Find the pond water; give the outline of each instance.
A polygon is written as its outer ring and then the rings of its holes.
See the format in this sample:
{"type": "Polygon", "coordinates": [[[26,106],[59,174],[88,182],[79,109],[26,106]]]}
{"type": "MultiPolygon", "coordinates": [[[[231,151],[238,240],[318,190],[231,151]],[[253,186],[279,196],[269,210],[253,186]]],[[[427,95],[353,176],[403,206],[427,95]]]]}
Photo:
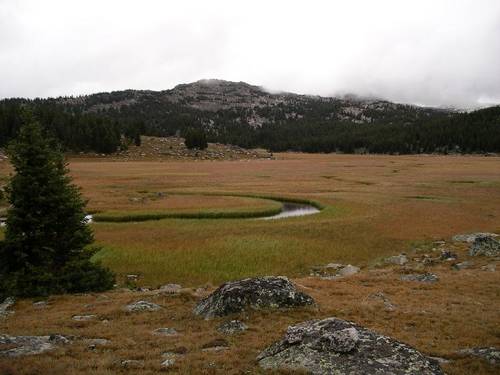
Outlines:
{"type": "Polygon", "coordinates": [[[262,220],[272,220],[293,217],[309,215],[318,213],[321,211],[315,207],[311,205],[285,202],[283,204],[282,211],[278,214],[271,216],[260,218],[262,220]]]}

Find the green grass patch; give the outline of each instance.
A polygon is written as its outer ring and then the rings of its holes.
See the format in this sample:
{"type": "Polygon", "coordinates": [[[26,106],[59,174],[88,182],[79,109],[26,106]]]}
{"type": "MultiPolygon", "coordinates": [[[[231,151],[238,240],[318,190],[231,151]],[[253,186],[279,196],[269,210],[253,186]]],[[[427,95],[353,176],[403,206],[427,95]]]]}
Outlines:
{"type": "MultiPolygon", "coordinates": [[[[195,212],[180,212],[148,211],[131,212],[115,211],[110,211],[94,214],[93,219],[96,222],[113,222],[117,223],[124,222],[136,222],[167,219],[242,219],[266,217],[276,215],[281,212],[282,206],[259,210],[246,210],[242,209],[232,210],[218,210],[212,211],[206,210],[195,212]]],[[[310,205],[321,211],[325,208],[321,203],[309,199],[257,194],[221,193],[202,193],[170,192],[167,194],[188,195],[223,196],[248,198],[268,200],[283,203],[293,203],[310,205]]]]}
{"type": "Polygon", "coordinates": [[[140,274],[139,285],[154,287],[169,282],[176,282],[188,286],[201,285],[205,283],[216,285],[222,282],[247,277],[269,275],[285,275],[291,277],[307,275],[313,266],[332,262],[349,263],[361,266],[368,264],[375,254],[382,256],[396,253],[405,247],[405,242],[376,236],[370,227],[360,221],[354,228],[349,221],[344,221],[349,211],[327,207],[323,214],[298,217],[291,220],[264,221],[258,220],[227,220],[223,221],[205,220],[194,221],[173,219],[135,223],[99,223],[95,224],[96,237],[104,249],[93,257],[117,272],[119,282],[123,282],[127,273],[140,274]]]}

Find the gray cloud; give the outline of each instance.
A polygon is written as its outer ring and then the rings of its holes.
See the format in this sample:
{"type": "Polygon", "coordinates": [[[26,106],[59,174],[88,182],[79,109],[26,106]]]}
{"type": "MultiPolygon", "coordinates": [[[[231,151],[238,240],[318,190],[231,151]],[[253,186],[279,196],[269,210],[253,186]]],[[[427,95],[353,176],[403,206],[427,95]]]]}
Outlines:
{"type": "Polygon", "coordinates": [[[500,2],[496,0],[439,0],[399,1],[395,0],[309,1],[202,1],[186,0],[180,1],[72,0],[0,0],[0,97],[38,97],[81,94],[130,88],[159,90],[204,78],[218,78],[258,84],[270,89],[310,94],[331,95],[350,93],[382,97],[395,101],[428,105],[469,107],[500,102],[500,2]]]}

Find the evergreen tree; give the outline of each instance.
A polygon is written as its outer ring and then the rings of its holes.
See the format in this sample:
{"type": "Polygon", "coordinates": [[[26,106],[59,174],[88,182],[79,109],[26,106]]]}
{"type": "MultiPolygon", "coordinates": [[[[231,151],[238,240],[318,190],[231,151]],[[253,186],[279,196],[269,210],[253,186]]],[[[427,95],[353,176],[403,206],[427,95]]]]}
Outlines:
{"type": "Polygon", "coordinates": [[[97,291],[111,288],[114,282],[114,277],[111,272],[90,261],[93,252],[86,249],[94,240],[90,227],[85,222],[85,204],[77,187],[72,184],[64,158],[56,144],[45,136],[39,124],[32,122],[22,127],[18,137],[10,146],[8,151],[15,173],[7,187],[7,195],[11,207],[7,214],[5,239],[0,248],[0,295],[32,296],[68,292],[97,291]]]}
{"type": "Polygon", "coordinates": [[[185,137],[185,144],[187,148],[192,149],[197,148],[195,149],[203,150],[207,148],[208,146],[207,139],[205,134],[202,129],[189,128],[186,132],[185,137]]]}

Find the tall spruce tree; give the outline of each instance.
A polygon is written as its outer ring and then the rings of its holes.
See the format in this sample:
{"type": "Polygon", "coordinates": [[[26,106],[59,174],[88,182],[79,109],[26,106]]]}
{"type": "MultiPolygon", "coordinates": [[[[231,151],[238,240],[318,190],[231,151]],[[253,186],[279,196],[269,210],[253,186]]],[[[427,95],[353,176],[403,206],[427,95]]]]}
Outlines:
{"type": "Polygon", "coordinates": [[[46,137],[38,123],[32,122],[22,128],[17,139],[10,145],[8,152],[15,172],[6,189],[9,202],[11,206],[7,215],[5,238],[0,247],[0,295],[34,296],[68,292],[97,291],[108,289],[114,284],[114,277],[110,271],[90,261],[93,251],[87,248],[93,241],[92,231],[85,221],[85,204],[77,187],[71,183],[64,157],[55,142],[46,137]]]}

